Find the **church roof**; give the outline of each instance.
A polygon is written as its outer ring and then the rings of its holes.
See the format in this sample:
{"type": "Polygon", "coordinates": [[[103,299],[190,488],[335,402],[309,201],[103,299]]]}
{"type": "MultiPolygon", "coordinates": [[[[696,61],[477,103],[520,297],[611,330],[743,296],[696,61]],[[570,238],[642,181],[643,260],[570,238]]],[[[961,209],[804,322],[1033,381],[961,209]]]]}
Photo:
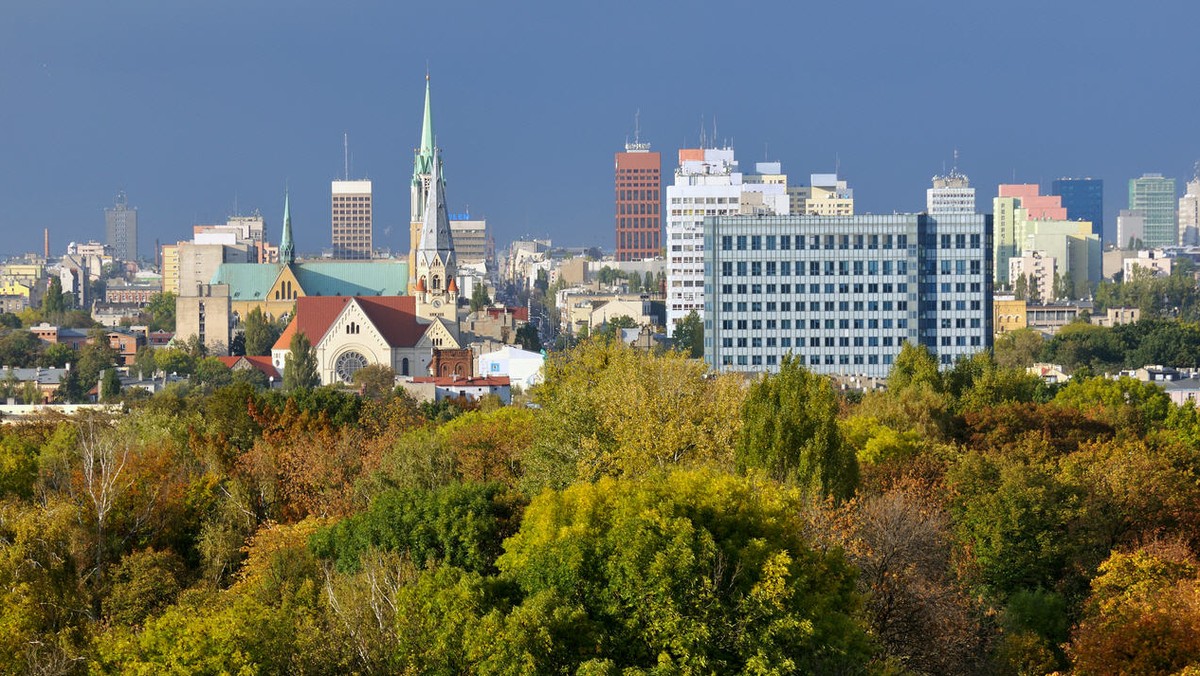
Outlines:
{"type": "Polygon", "coordinates": [[[314,346],[320,341],[350,302],[357,302],[373,326],[378,330],[390,347],[412,347],[423,337],[429,326],[427,322],[421,321],[416,313],[415,298],[406,296],[372,296],[350,297],[306,296],[297,299],[295,316],[272,348],[282,351],[289,348],[292,337],[298,332],[303,332],[314,346]]]}
{"type": "MultiPolygon", "coordinates": [[[[291,268],[304,294],[308,296],[378,296],[400,295],[405,294],[408,276],[408,261],[316,261],[293,264],[291,268]]],[[[281,264],[250,264],[228,263],[219,266],[211,281],[214,284],[229,284],[231,301],[245,301],[266,300],[269,292],[285,266],[281,264]]]]}
{"type": "Polygon", "coordinates": [[[430,179],[430,188],[427,199],[417,255],[418,265],[431,265],[436,257],[448,268],[453,267],[455,256],[444,191],[444,184],[441,178],[441,166],[440,153],[434,150],[430,179]]]}

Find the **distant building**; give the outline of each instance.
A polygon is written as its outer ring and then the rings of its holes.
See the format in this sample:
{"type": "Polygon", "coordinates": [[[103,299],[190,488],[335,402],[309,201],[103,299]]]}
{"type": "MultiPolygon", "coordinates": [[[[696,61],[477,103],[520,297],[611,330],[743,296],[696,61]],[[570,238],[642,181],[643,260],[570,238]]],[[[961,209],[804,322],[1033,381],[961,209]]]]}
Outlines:
{"type": "Polygon", "coordinates": [[[788,186],[786,190],[789,197],[789,213],[796,215],[810,215],[843,216],[854,214],[854,196],[846,181],[839,178],[836,173],[816,173],[810,175],[810,185],[788,186]]]}
{"type": "Polygon", "coordinates": [[[472,219],[468,213],[449,214],[450,228],[459,267],[470,267],[483,275],[486,271],[486,267],[489,257],[489,239],[486,219],[472,219]]]}
{"type": "Polygon", "coordinates": [[[332,250],[334,259],[368,259],[372,257],[373,248],[372,233],[372,182],[368,180],[335,180],[331,182],[332,204],[332,250]]]}
{"type": "Polygon", "coordinates": [[[123,191],[117,194],[114,206],[109,208],[105,209],[107,243],[111,248],[114,256],[120,260],[133,262],[137,260],[138,248],[137,242],[138,232],[138,213],[136,208],[129,208],[126,195],[123,191]]]}
{"type": "Polygon", "coordinates": [[[1179,229],[1179,245],[1184,246],[1195,246],[1200,245],[1200,166],[1197,166],[1197,176],[1187,183],[1187,190],[1185,195],[1179,199],[1178,215],[1179,229]]]}
{"type": "Polygon", "coordinates": [[[970,187],[969,178],[964,174],[959,173],[955,167],[945,176],[934,176],[932,180],[932,187],[927,190],[927,213],[931,215],[956,214],[972,214],[976,213],[975,189],[970,187]]]}
{"type": "Polygon", "coordinates": [[[1143,242],[1148,249],[1177,245],[1178,229],[1176,183],[1174,178],[1166,178],[1157,173],[1146,173],[1142,177],[1129,180],[1129,210],[1142,212],[1145,219],[1143,242]]]}
{"type": "Polygon", "coordinates": [[[1169,276],[1172,270],[1174,258],[1165,254],[1163,250],[1140,250],[1135,257],[1126,258],[1123,262],[1123,280],[1127,281],[1135,277],[1135,270],[1142,270],[1146,274],[1154,276],[1169,276]]]}
{"type": "Polygon", "coordinates": [[[508,377],[498,376],[464,377],[460,378],[451,376],[441,377],[425,376],[402,380],[400,385],[418,401],[442,401],[446,399],[464,399],[468,401],[477,401],[488,396],[496,396],[505,404],[511,403],[511,382],[508,377]]]}
{"type": "Polygon", "coordinates": [[[1134,210],[1120,210],[1117,219],[1117,246],[1122,249],[1129,250],[1141,249],[1145,247],[1145,212],[1134,210]]]}
{"type": "Polygon", "coordinates": [[[1062,206],[1067,210],[1066,219],[1076,221],[1089,221],[1092,225],[1092,232],[1103,241],[1103,183],[1102,179],[1084,178],[1060,178],[1052,182],[1051,194],[1060,197],[1062,206]]]}
{"type": "Polygon", "coordinates": [[[660,153],[650,150],[650,144],[641,142],[635,137],[634,143],[625,145],[625,151],[615,153],[615,199],[616,261],[629,261],[655,257],[661,254],[661,160],[660,153]]]}
{"type": "Polygon", "coordinates": [[[704,359],[711,368],[722,371],[777,371],[783,355],[796,354],[810,370],[829,374],[885,376],[906,341],[927,346],[944,367],[991,346],[990,217],[982,214],[900,215],[715,217],[705,224],[704,282],[711,295],[704,298],[704,359]]]}
{"type": "Polygon", "coordinates": [[[543,367],[545,359],[544,354],[523,350],[509,345],[498,350],[480,355],[477,360],[477,373],[484,377],[504,376],[510,378],[511,384],[525,390],[543,381],[543,367]]]}
{"type": "Polygon", "coordinates": [[[1040,251],[1024,251],[1020,257],[1011,258],[1009,262],[1009,277],[1012,281],[1015,288],[1019,281],[1023,276],[1026,280],[1025,299],[1037,299],[1044,302],[1054,299],[1054,286],[1058,273],[1057,259],[1040,251]]]}
{"type": "Polygon", "coordinates": [[[1039,195],[1039,186],[1032,184],[1001,184],[993,202],[994,232],[994,281],[1000,287],[1011,288],[1014,280],[1010,278],[1010,259],[1021,257],[1025,251],[1039,251],[1056,259],[1058,270],[1070,283],[1069,296],[1085,296],[1092,285],[1101,279],[1101,243],[1090,222],[1069,220],[1059,196],[1039,195]]]}

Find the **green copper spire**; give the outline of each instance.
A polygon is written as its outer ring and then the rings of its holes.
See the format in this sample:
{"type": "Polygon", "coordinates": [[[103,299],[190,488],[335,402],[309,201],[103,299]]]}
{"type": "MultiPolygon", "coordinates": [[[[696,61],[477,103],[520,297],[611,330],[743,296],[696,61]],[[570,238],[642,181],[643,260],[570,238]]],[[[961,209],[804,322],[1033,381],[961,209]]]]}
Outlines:
{"type": "Polygon", "coordinates": [[[285,265],[291,265],[294,260],[294,246],[292,236],[292,230],[290,214],[289,194],[285,189],[285,200],[283,222],[283,232],[279,250],[279,262],[285,265]]]}
{"type": "Polygon", "coordinates": [[[413,180],[415,184],[420,181],[421,174],[429,174],[431,170],[432,158],[434,151],[434,137],[431,110],[430,79],[427,73],[426,78],[426,88],[424,104],[424,112],[420,148],[415,152],[413,180]]]}

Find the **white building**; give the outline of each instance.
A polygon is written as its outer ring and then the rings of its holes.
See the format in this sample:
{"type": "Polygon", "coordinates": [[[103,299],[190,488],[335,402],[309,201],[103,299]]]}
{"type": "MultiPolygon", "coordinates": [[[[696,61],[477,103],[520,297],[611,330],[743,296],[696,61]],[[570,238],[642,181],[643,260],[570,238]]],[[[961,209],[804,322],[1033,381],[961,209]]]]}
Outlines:
{"type": "MultiPolygon", "coordinates": [[[[706,217],[738,215],[786,215],[789,209],[786,183],[773,182],[744,182],[732,148],[681,149],[673,184],[666,188],[667,204],[666,234],[667,242],[667,335],[673,334],[674,324],[692,311],[703,312],[704,221],[706,217]]],[[[765,163],[762,167],[771,176],[779,174],[779,163],[765,163]]]]}
{"type": "Polygon", "coordinates": [[[958,173],[956,167],[945,176],[934,176],[932,180],[932,187],[927,190],[927,213],[933,215],[956,214],[975,214],[976,210],[975,189],[970,187],[969,179],[966,175],[958,173]]]}
{"type": "Polygon", "coordinates": [[[1179,227],[1179,245],[1184,246],[1200,245],[1200,166],[1198,166],[1198,176],[1187,183],[1187,192],[1179,201],[1178,221],[1179,227]]]}
{"type": "Polygon", "coordinates": [[[1136,257],[1124,258],[1123,265],[1123,280],[1127,281],[1133,278],[1136,269],[1140,268],[1153,276],[1170,276],[1172,269],[1173,257],[1169,256],[1161,249],[1153,250],[1138,250],[1136,257]]]}
{"type": "Polygon", "coordinates": [[[1134,249],[1141,248],[1145,235],[1145,213],[1138,210],[1120,210],[1117,219],[1117,247],[1123,249],[1134,249]]]}
{"type": "Polygon", "coordinates": [[[1048,255],[1041,251],[1032,250],[1022,252],[1022,256],[1009,258],[1009,279],[1014,281],[1022,277],[1026,278],[1028,286],[1026,292],[1025,299],[1037,298],[1043,301],[1054,300],[1054,282],[1058,274],[1058,262],[1056,257],[1048,255]]]}
{"type": "Polygon", "coordinates": [[[543,381],[543,367],[545,359],[544,355],[510,346],[507,346],[493,352],[482,354],[477,358],[477,373],[484,377],[507,376],[513,385],[525,390],[543,381]]]}

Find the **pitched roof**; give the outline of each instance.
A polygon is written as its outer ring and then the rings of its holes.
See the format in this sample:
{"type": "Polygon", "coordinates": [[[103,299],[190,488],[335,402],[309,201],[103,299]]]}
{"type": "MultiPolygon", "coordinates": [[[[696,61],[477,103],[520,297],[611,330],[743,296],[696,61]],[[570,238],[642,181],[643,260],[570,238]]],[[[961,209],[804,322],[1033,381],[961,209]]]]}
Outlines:
{"type": "Polygon", "coordinates": [[[429,323],[419,320],[416,313],[415,298],[406,296],[366,296],[354,297],[306,296],[297,299],[295,316],[272,348],[281,350],[289,349],[291,338],[299,331],[304,333],[314,345],[324,337],[333,323],[342,313],[346,305],[352,301],[357,302],[369,320],[391,347],[410,347],[416,344],[428,329],[429,323]]]}
{"type": "Polygon", "coordinates": [[[412,383],[432,383],[439,387],[503,387],[510,386],[511,380],[509,376],[490,376],[468,377],[438,376],[422,376],[410,378],[412,383]]]}
{"type": "MultiPolygon", "coordinates": [[[[306,296],[380,296],[402,295],[406,291],[408,276],[408,261],[386,260],[382,261],[314,261],[292,264],[292,269],[306,296]]],[[[276,263],[263,264],[228,263],[220,265],[211,280],[211,284],[229,284],[231,301],[265,300],[284,266],[276,263]]]]}
{"type": "Polygon", "coordinates": [[[245,355],[241,356],[222,356],[216,357],[228,368],[233,369],[237,366],[239,362],[245,362],[249,367],[254,368],[261,372],[265,375],[276,379],[280,379],[280,374],[273,364],[270,356],[258,356],[245,355]]]}

